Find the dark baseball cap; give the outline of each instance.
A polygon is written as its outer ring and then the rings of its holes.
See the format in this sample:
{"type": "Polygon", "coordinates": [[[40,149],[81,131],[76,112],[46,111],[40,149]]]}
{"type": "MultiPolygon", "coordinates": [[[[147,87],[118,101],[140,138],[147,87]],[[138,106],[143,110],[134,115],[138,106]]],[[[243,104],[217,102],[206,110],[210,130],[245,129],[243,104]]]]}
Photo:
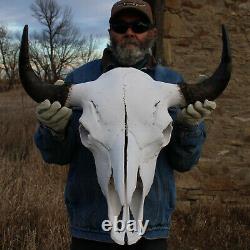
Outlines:
{"type": "Polygon", "coordinates": [[[142,14],[150,21],[150,24],[154,24],[152,10],[149,4],[146,2],[142,0],[122,0],[120,1],[116,2],[113,6],[111,10],[111,16],[109,21],[110,23],[117,17],[120,12],[124,12],[126,10],[130,10],[138,12],[142,14]]]}

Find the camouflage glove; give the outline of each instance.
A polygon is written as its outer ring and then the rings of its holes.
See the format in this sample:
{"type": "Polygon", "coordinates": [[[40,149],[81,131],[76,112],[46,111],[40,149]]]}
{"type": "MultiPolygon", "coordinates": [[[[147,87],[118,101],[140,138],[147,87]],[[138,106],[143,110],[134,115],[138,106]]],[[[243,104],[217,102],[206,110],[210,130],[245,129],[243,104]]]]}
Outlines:
{"type": "Polygon", "coordinates": [[[213,110],[215,110],[216,106],[216,102],[212,101],[205,100],[204,103],[199,102],[201,101],[197,101],[193,104],[189,104],[186,108],[183,108],[177,115],[177,119],[175,120],[179,123],[190,125],[197,125],[207,117],[210,115],[213,110]]]}
{"type": "MultiPolygon", "coordinates": [[[[66,107],[62,107],[60,103],[58,101],[54,102],[53,101],[52,105],[48,99],[38,105],[36,109],[36,115],[38,120],[45,126],[49,128],[53,136],[59,137],[60,138],[64,138],[65,132],[66,127],[68,123],[72,113],[72,110],[66,107]]],[[[59,80],[54,84],[59,85],[64,84],[63,80],[59,80]]]]}

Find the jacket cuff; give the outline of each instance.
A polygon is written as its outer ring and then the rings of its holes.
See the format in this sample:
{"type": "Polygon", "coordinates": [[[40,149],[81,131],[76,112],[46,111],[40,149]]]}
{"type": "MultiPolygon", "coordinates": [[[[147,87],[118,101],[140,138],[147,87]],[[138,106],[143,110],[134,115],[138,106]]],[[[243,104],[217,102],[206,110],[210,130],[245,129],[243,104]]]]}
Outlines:
{"type": "Polygon", "coordinates": [[[55,140],[60,142],[64,140],[65,139],[65,135],[63,132],[62,134],[60,133],[55,132],[55,131],[39,122],[39,128],[38,128],[43,136],[46,138],[52,139],[51,138],[51,137],[55,140]]]}
{"type": "Polygon", "coordinates": [[[204,123],[203,121],[196,125],[183,124],[176,121],[173,123],[174,127],[173,133],[180,134],[184,136],[186,135],[195,137],[199,137],[204,131],[205,128],[204,123]]]}

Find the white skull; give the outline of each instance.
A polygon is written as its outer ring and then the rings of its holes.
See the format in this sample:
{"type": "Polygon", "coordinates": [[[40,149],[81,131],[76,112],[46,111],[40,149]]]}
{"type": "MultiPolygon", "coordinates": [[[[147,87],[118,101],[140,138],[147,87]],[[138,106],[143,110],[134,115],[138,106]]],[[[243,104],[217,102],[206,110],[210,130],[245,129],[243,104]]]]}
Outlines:
{"type": "MultiPolygon", "coordinates": [[[[109,219],[113,224],[115,216],[122,214],[122,219],[126,224],[132,214],[135,221],[143,221],[143,210],[145,198],[149,191],[153,181],[154,177],[156,162],[160,150],[169,143],[172,129],[172,120],[168,112],[168,107],[182,103],[182,98],[177,85],[164,83],[155,81],[148,75],[140,71],[133,68],[117,68],[104,74],[95,81],[89,82],[83,84],[73,85],[70,94],[70,106],[82,106],[83,112],[79,121],[80,125],[79,131],[83,145],[90,149],[94,156],[98,180],[101,189],[106,198],[108,206],[108,215],[109,219]]],[[[111,231],[111,236],[113,240],[119,244],[124,244],[125,233],[127,237],[128,244],[132,244],[138,241],[141,237],[140,232],[131,232],[127,231],[119,232],[115,232],[113,227],[111,231]]]]}

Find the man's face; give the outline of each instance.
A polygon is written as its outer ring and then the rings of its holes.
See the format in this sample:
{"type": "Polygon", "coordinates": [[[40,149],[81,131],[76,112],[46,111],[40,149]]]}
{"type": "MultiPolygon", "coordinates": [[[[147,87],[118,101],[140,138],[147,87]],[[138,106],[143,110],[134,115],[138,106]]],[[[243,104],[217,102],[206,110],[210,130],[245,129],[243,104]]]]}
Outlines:
{"type": "Polygon", "coordinates": [[[142,17],[138,17],[138,15],[132,14],[123,14],[115,21],[114,26],[116,25],[118,26],[118,30],[111,25],[111,27],[109,30],[111,46],[113,53],[116,58],[118,62],[125,66],[130,66],[135,64],[144,58],[146,54],[148,54],[150,50],[154,44],[157,32],[156,28],[150,27],[148,30],[147,25],[148,25],[142,17]],[[145,24],[145,27],[142,26],[145,24]]]}

